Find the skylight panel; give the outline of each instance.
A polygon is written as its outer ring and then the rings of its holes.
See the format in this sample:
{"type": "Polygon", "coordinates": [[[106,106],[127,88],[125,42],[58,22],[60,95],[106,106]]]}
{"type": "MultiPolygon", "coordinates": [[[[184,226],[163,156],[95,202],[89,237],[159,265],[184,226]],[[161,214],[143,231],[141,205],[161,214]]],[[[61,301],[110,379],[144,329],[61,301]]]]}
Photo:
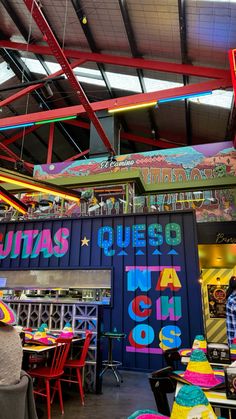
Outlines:
{"type": "Polygon", "coordinates": [[[198,98],[190,98],[189,100],[196,103],[214,106],[229,109],[231,108],[233,96],[233,92],[232,91],[218,90],[214,90],[211,95],[206,96],[202,96],[198,98]]]}
{"type": "MultiPolygon", "coordinates": [[[[123,90],[131,91],[136,92],[141,92],[141,87],[138,79],[136,76],[126,75],[118,73],[106,72],[106,75],[110,84],[111,88],[117,88],[123,90]]],[[[102,78],[100,71],[94,69],[75,67],[74,71],[79,81],[91,84],[106,86],[106,85],[102,78]]]]}
{"type": "Polygon", "coordinates": [[[95,70],[86,68],[81,68],[77,67],[74,69],[74,73],[79,81],[91,84],[106,86],[106,85],[99,70],[95,70]]]}
{"type": "Polygon", "coordinates": [[[80,76],[75,77],[77,78],[79,82],[81,82],[89,84],[104,86],[105,87],[106,85],[104,81],[96,78],[95,78],[80,76]]]}
{"type": "Polygon", "coordinates": [[[179,87],[183,86],[183,83],[180,83],[167,81],[156,79],[148,78],[144,77],[144,81],[147,91],[148,92],[159,91],[171,88],[179,87]]]}
{"type": "MultiPolygon", "coordinates": [[[[82,67],[77,67],[73,69],[74,74],[79,77],[81,77],[84,79],[77,79],[79,80],[90,84],[105,85],[102,78],[100,70],[96,70],[82,67]],[[99,80],[103,82],[99,84],[99,80]],[[98,79],[98,82],[95,80],[98,79]],[[87,78],[88,80],[85,79],[87,78]]],[[[57,63],[51,62],[46,61],[46,65],[47,65],[49,69],[51,74],[61,70],[61,66],[57,63]]]]}
{"type": "Polygon", "coordinates": [[[42,65],[39,60],[29,58],[21,57],[23,62],[24,62],[27,67],[28,68],[30,72],[36,73],[44,75],[47,75],[47,73],[43,66],[42,65]]]}
{"type": "Polygon", "coordinates": [[[61,68],[60,64],[52,62],[45,61],[47,62],[45,62],[51,74],[56,72],[60,70],[61,70],[61,68]]]}
{"type": "Polygon", "coordinates": [[[27,44],[26,40],[25,39],[22,35],[13,35],[10,37],[10,41],[13,42],[18,42],[27,44]]]}
{"type": "Polygon", "coordinates": [[[112,88],[115,88],[123,90],[136,92],[139,93],[141,92],[141,88],[138,77],[129,75],[122,74],[118,73],[106,72],[107,77],[110,84],[112,88]]]}
{"type": "Polygon", "coordinates": [[[77,75],[83,75],[85,74],[89,76],[96,76],[100,78],[102,78],[101,73],[99,70],[92,69],[81,67],[76,67],[74,70],[74,71],[76,74],[77,75]]]}
{"type": "Polygon", "coordinates": [[[0,65],[0,84],[1,84],[14,77],[15,74],[14,73],[11,69],[6,62],[2,62],[0,65]]]}

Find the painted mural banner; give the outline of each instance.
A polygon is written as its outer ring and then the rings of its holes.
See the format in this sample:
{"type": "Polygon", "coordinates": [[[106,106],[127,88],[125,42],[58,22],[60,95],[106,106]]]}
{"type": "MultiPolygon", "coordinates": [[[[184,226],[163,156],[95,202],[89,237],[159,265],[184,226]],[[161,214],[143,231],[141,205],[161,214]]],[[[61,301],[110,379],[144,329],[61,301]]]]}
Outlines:
{"type": "MultiPolygon", "coordinates": [[[[107,173],[124,171],[129,171],[135,169],[139,169],[144,180],[147,184],[154,183],[190,181],[223,177],[236,175],[236,151],[231,142],[221,142],[221,143],[198,145],[190,147],[184,147],[165,150],[158,150],[147,152],[117,156],[115,161],[110,161],[106,158],[94,158],[87,160],[40,165],[35,166],[34,171],[34,177],[40,180],[47,180],[63,176],[64,177],[76,176],[81,177],[102,173],[107,173]]],[[[236,219],[236,197],[235,190],[229,188],[222,190],[214,190],[195,193],[189,192],[177,194],[169,194],[155,195],[148,197],[137,197],[135,204],[137,207],[137,211],[147,208],[155,207],[158,211],[170,211],[190,209],[196,209],[197,222],[222,221],[231,221],[236,219]]],[[[119,213],[119,201],[114,199],[113,206],[113,210],[119,213]]],[[[76,211],[76,204],[72,208],[67,210],[68,214],[76,211]]],[[[103,213],[106,213],[106,206],[103,206],[103,213]]]]}
{"type": "Polygon", "coordinates": [[[215,177],[222,177],[227,174],[236,175],[236,152],[231,141],[227,142],[215,143],[170,149],[123,155],[116,156],[116,161],[111,161],[103,157],[91,159],[39,165],[34,166],[34,177],[41,180],[46,180],[56,178],[61,176],[65,177],[76,176],[86,176],[94,174],[114,172],[125,170],[137,169],[141,169],[143,178],[146,183],[157,183],[194,180],[197,179],[207,179],[215,177]]]}
{"type": "Polygon", "coordinates": [[[157,356],[169,348],[184,346],[188,348],[196,334],[202,333],[202,317],[200,287],[197,279],[199,274],[196,233],[196,220],[192,210],[181,213],[134,215],[99,217],[87,217],[79,219],[64,219],[0,224],[0,270],[33,269],[43,269],[112,268],[113,274],[112,296],[113,306],[104,310],[104,330],[117,330],[126,334],[122,350],[123,363],[128,367],[146,368],[147,361],[151,369],[153,364],[157,367],[162,358],[157,356]],[[146,361],[149,357],[160,358],[158,362],[153,359],[146,361]]]}
{"type": "MultiPolygon", "coordinates": [[[[236,220],[236,190],[231,188],[219,190],[192,191],[168,194],[157,194],[149,196],[135,196],[127,202],[127,197],[125,185],[108,185],[110,186],[85,189],[81,189],[81,200],[79,204],[71,201],[63,200],[58,197],[41,193],[22,193],[20,199],[28,208],[28,213],[20,217],[15,209],[5,202],[0,200],[0,221],[4,222],[16,219],[33,220],[45,218],[51,219],[59,217],[73,218],[87,216],[121,214],[129,212],[157,212],[195,209],[197,222],[232,221],[236,220]]],[[[166,182],[187,181],[236,176],[236,151],[233,147],[232,141],[214,144],[164,150],[158,150],[150,152],[117,156],[115,161],[108,161],[106,157],[36,166],[34,170],[34,177],[43,180],[47,180],[61,176],[65,177],[76,176],[80,179],[89,175],[126,171],[138,170],[146,183],[152,183],[156,184],[166,182]]],[[[130,188],[134,187],[129,183],[130,188]]]]}

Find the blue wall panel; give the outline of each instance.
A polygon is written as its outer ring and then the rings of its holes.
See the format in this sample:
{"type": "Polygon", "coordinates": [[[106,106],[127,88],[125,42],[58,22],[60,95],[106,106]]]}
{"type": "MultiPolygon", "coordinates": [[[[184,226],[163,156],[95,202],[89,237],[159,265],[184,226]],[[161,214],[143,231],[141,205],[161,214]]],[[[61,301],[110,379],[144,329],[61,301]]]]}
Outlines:
{"type": "Polygon", "coordinates": [[[78,220],[66,219],[0,224],[0,269],[54,269],[98,267],[104,268],[111,267],[113,274],[113,307],[104,307],[104,329],[123,331],[127,337],[114,345],[114,358],[122,361],[126,368],[153,370],[162,366],[162,350],[177,346],[189,347],[196,334],[202,333],[202,317],[200,287],[198,281],[199,271],[195,216],[192,211],[183,212],[97,217],[89,217],[78,220]]]}

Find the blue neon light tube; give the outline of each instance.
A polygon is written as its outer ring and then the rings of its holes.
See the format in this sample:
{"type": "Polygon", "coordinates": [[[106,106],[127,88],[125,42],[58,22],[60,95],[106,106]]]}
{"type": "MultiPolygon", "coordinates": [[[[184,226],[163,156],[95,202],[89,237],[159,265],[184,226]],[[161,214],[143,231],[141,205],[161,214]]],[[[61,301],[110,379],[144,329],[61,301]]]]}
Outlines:
{"type": "Polygon", "coordinates": [[[19,128],[28,127],[35,125],[34,123],[24,123],[26,124],[12,125],[13,126],[0,127],[0,131],[8,130],[11,129],[15,129],[19,128]]]}
{"type": "Polygon", "coordinates": [[[163,99],[158,100],[157,102],[158,104],[163,103],[172,102],[172,101],[188,99],[191,98],[204,96],[212,94],[212,91],[206,91],[204,92],[194,93],[190,94],[182,95],[169,98],[163,99]]]}

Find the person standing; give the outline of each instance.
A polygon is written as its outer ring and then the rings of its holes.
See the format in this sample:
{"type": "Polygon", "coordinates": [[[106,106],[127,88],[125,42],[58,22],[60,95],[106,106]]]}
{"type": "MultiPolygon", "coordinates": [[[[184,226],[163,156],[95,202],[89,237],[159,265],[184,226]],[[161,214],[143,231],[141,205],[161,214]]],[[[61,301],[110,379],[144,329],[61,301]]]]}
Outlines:
{"type": "Polygon", "coordinates": [[[19,334],[13,326],[16,322],[15,314],[11,308],[0,299],[0,386],[7,386],[19,383],[22,363],[22,358],[23,354],[21,340],[19,334]]]}
{"type": "Polygon", "coordinates": [[[236,338],[236,276],[232,276],[229,281],[229,285],[226,294],[226,324],[228,343],[230,347],[233,343],[233,339],[236,338]]]}

